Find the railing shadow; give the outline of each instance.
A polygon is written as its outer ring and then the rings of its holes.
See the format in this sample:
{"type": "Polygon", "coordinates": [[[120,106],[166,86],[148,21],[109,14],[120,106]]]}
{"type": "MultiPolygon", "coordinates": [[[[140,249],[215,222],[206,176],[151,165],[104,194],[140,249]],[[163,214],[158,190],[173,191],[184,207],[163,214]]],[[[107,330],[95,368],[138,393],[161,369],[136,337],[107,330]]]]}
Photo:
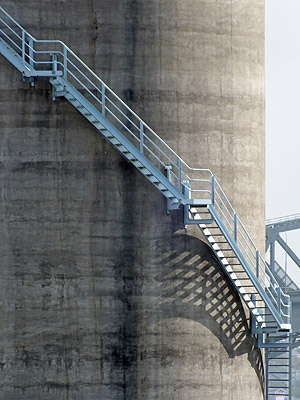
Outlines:
{"type": "Polygon", "coordinates": [[[255,369],[262,386],[263,383],[263,366],[261,354],[257,348],[255,339],[251,335],[249,328],[249,319],[246,315],[239,296],[236,290],[214,257],[209,247],[199,239],[191,236],[176,233],[173,237],[177,248],[158,257],[157,264],[164,265],[162,272],[154,277],[161,285],[161,307],[168,307],[170,317],[191,318],[205,326],[215,335],[222,344],[230,359],[243,354],[248,354],[248,360],[255,369]]]}

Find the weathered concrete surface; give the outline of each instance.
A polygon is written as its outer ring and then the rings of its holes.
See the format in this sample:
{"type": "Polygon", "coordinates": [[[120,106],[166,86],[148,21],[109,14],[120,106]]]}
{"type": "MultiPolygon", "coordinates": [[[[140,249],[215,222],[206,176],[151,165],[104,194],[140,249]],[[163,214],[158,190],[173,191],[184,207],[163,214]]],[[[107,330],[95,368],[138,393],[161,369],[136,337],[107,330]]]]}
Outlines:
{"type": "MultiPolygon", "coordinates": [[[[0,342],[1,360],[0,397],[7,400],[16,399],[211,400],[262,399],[260,359],[247,329],[247,320],[238,297],[194,229],[183,231],[181,211],[166,217],[164,199],[93,130],[85,120],[62,99],[52,102],[49,84],[40,80],[34,89],[22,82],[19,73],[1,57],[0,64],[0,172],[1,176],[0,231],[1,276],[0,287],[0,342]]],[[[264,243],[263,186],[264,157],[263,132],[263,1],[96,1],[37,1],[17,2],[4,0],[1,5],[38,38],[59,38],[65,41],[159,132],[192,165],[212,168],[252,233],[264,243]]]]}

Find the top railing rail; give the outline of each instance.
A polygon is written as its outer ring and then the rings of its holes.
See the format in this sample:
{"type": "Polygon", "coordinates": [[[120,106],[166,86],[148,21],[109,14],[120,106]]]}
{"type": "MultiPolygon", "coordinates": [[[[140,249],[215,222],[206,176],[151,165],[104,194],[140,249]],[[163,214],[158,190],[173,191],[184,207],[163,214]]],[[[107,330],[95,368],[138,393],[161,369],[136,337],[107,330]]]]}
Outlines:
{"type": "Polygon", "coordinates": [[[216,210],[228,232],[234,240],[244,258],[256,277],[265,287],[273,304],[279,309],[279,313],[285,322],[289,324],[289,296],[285,295],[257,249],[251,238],[219,184],[210,170],[206,169],[192,168],[162,139],[114,92],[66,45],[60,40],[37,40],[31,35],[7,13],[4,9],[0,6],[0,39],[5,40],[20,57],[26,70],[44,71],[50,69],[55,77],[58,70],[62,76],[70,83],[104,116],[131,141],[141,153],[160,171],[168,167],[171,181],[180,194],[186,192],[185,187],[189,192],[188,197],[192,199],[208,198],[216,210]]]}
{"type": "Polygon", "coordinates": [[[0,30],[1,37],[10,44],[17,53],[21,56],[25,69],[33,68],[37,71],[49,70],[62,72],[62,76],[71,83],[88,98],[91,103],[111,122],[124,133],[143,154],[153,162],[157,169],[162,170],[166,167],[172,167],[170,176],[175,187],[182,193],[183,182],[189,181],[191,185],[191,197],[196,198],[201,193],[207,193],[206,197],[211,197],[210,183],[212,174],[209,170],[192,168],[153,130],[112,90],[66,45],[61,40],[38,40],[31,35],[6,12],[0,6],[0,11],[5,15],[6,21],[2,15],[0,20],[5,28],[0,30]]]}
{"type": "Polygon", "coordinates": [[[272,219],[270,219],[266,220],[266,226],[268,226],[283,222],[283,223],[286,222],[297,220],[300,220],[300,213],[296,213],[298,214],[294,214],[286,216],[279,217],[272,219]]]}
{"type": "Polygon", "coordinates": [[[229,234],[233,240],[241,256],[251,271],[252,277],[255,276],[254,280],[267,291],[267,294],[271,302],[271,306],[276,308],[280,317],[285,324],[290,324],[290,307],[289,296],[285,294],[279,283],[252,240],[250,235],[237,215],[233,207],[215,178],[214,177],[213,205],[216,210],[224,228],[229,234]]]}

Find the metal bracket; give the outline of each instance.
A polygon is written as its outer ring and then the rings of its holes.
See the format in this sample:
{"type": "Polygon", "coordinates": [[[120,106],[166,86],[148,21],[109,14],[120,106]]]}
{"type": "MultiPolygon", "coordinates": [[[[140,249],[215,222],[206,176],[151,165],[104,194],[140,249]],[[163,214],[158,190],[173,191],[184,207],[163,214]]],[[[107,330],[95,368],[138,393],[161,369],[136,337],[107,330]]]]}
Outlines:
{"type": "Polygon", "coordinates": [[[33,77],[28,77],[23,75],[22,78],[23,81],[25,82],[29,82],[31,85],[32,86],[36,85],[35,84],[35,78],[33,77]]]}
{"type": "Polygon", "coordinates": [[[65,96],[66,92],[66,90],[65,89],[60,91],[57,90],[53,84],[52,86],[52,100],[55,101],[57,97],[61,97],[65,96]]]}

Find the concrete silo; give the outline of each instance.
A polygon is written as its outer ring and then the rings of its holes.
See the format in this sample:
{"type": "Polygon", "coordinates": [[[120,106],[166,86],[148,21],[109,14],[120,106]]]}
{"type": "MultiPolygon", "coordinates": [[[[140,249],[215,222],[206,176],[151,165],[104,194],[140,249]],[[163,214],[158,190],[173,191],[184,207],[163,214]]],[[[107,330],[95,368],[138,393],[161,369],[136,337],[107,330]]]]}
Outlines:
{"type": "MultiPolygon", "coordinates": [[[[90,126],[86,120],[62,98],[52,102],[50,86],[44,79],[36,80],[35,87],[30,87],[5,59],[1,58],[0,66],[1,108],[1,223],[0,227],[1,271],[1,362],[2,374],[0,393],[3,399],[124,399],[163,400],[262,399],[262,369],[260,355],[248,328],[248,317],[236,292],[196,229],[184,229],[182,210],[166,215],[165,199],[90,126]]],[[[68,45],[192,166],[212,169],[258,245],[264,247],[264,1],[215,1],[125,0],[18,2],[3,0],[1,5],[34,36],[43,39],[61,39],[68,45]]]]}

